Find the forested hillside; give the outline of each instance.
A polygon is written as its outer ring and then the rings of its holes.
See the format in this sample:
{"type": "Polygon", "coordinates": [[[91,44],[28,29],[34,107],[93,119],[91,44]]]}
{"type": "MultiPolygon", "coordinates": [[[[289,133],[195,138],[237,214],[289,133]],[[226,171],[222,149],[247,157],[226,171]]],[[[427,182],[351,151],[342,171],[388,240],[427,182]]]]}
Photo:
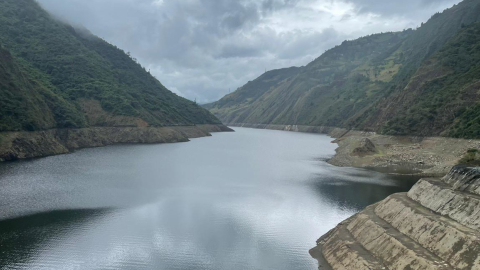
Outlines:
{"type": "MultiPolygon", "coordinates": [[[[415,135],[430,136],[439,135],[470,138],[480,138],[479,110],[480,106],[478,93],[480,85],[480,73],[478,69],[479,40],[480,0],[466,0],[443,12],[433,15],[431,19],[416,30],[406,30],[401,32],[377,34],[351,41],[346,41],[327,52],[306,66],[297,69],[298,73],[288,74],[275,79],[281,83],[261,87],[264,75],[217,102],[206,106],[225,123],[250,123],[325,126],[331,126],[374,131],[386,134],[399,135],[415,135]],[[260,94],[249,100],[234,98],[243,96],[242,92],[257,88],[260,94]]],[[[279,71],[270,71],[273,75],[279,71]]]]}
{"type": "Polygon", "coordinates": [[[219,123],[218,119],[195,103],[173,94],[139,64],[123,51],[95,36],[84,29],[78,29],[57,20],[47,13],[33,0],[0,0],[0,131],[25,130],[39,130],[53,128],[62,128],[96,126],[162,126],[219,123]]]}

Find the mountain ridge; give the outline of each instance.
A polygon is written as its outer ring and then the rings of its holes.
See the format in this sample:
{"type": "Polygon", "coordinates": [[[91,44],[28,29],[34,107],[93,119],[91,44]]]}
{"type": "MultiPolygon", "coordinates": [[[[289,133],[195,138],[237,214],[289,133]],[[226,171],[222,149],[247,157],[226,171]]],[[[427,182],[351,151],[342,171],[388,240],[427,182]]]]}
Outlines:
{"type": "Polygon", "coordinates": [[[221,124],[218,119],[195,103],[172,93],[131,57],[122,50],[93,35],[85,29],[73,27],[53,17],[44,10],[33,0],[0,1],[0,25],[3,29],[0,33],[0,55],[9,62],[3,65],[3,84],[1,95],[16,97],[0,99],[0,107],[11,109],[1,111],[0,131],[41,130],[56,128],[84,128],[94,126],[160,126],[210,124],[221,124]],[[91,112],[85,110],[93,102],[98,102],[106,120],[96,118],[93,123],[91,112]],[[30,95],[21,95],[22,91],[28,91],[30,95]],[[111,121],[112,116],[117,121],[111,121]]]}
{"type": "Polygon", "coordinates": [[[192,138],[210,136],[210,132],[231,131],[209,112],[195,103],[173,93],[166,88],[133,58],[122,50],[91,34],[88,30],[70,25],[56,19],[42,9],[35,0],[6,0],[0,2],[0,95],[0,161],[6,161],[68,153],[77,149],[127,143],[162,143],[185,142],[192,138]]]}
{"type": "MultiPolygon", "coordinates": [[[[480,78],[475,71],[477,67],[474,61],[463,62],[462,72],[456,67],[459,63],[455,60],[468,58],[471,53],[475,60],[479,44],[477,40],[480,16],[480,0],[466,0],[441,13],[434,14],[429,20],[416,30],[409,29],[399,32],[375,34],[343,43],[329,50],[303,68],[296,74],[277,79],[284,82],[272,89],[264,90],[258,98],[249,102],[230,100],[226,104],[225,99],[243,95],[246,86],[218,101],[204,106],[226,123],[239,123],[320,126],[331,126],[377,132],[389,135],[446,136],[469,138],[480,138],[480,128],[470,128],[476,116],[472,107],[480,100],[475,93],[478,88],[473,82],[480,78]],[[457,88],[471,86],[467,94],[451,86],[456,79],[461,83],[457,88]],[[405,91],[412,93],[413,100],[397,102],[405,91]],[[421,93],[426,93],[429,88],[431,93],[428,99],[422,98],[421,93]],[[469,77],[460,80],[461,75],[469,71],[469,77]],[[437,98],[434,93],[442,93],[437,98]],[[471,99],[461,98],[468,95],[471,99]],[[456,117],[447,117],[448,114],[456,117]]],[[[255,88],[252,84],[261,85],[262,76],[250,83],[250,88],[255,88]]]]}

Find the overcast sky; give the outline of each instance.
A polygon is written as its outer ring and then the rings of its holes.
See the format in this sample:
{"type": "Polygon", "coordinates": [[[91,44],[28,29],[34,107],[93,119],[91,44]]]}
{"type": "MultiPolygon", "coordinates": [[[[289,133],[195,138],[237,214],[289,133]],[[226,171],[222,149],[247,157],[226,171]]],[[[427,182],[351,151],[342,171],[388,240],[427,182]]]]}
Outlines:
{"type": "Polygon", "coordinates": [[[461,0],[190,0],[38,0],[46,9],[73,24],[81,25],[89,29],[92,33],[129,52],[168,88],[181,96],[203,103],[214,101],[257,77],[267,70],[293,66],[305,65],[329,49],[347,39],[352,39],[374,33],[402,30],[408,28],[415,28],[436,12],[452,6],[461,0]]]}

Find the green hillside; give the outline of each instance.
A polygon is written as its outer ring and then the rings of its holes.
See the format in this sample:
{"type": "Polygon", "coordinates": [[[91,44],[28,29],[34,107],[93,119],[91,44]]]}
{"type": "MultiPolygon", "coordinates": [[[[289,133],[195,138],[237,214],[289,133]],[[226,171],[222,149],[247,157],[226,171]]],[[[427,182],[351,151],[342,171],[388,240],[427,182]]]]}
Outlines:
{"type": "Polygon", "coordinates": [[[0,2],[0,131],[15,130],[38,130],[58,127],[115,126],[125,126],[146,125],[157,126],[219,123],[218,119],[206,110],[187,100],[172,93],[129,56],[119,49],[83,29],[74,28],[53,18],[33,0],[6,0],[0,2]]]}
{"type": "Polygon", "coordinates": [[[15,58],[7,51],[0,46],[0,130],[26,130],[47,129],[56,127],[58,125],[64,127],[85,126],[85,119],[75,106],[65,101],[63,97],[53,92],[54,87],[37,71],[26,67],[26,63],[15,58]]]}
{"type": "Polygon", "coordinates": [[[262,90],[261,96],[251,100],[248,106],[242,106],[242,112],[232,113],[232,101],[225,104],[225,100],[235,96],[240,96],[240,92],[246,91],[250,88],[261,89],[262,76],[238,90],[234,93],[209,106],[212,112],[225,122],[287,124],[324,125],[338,125],[346,116],[350,117],[369,104],[378,99],[385,87],[399,70],[404,56],[398,49],[413,31],[409,30],[404,32],[394,33],[377,34],[351,41],[345,41],[340,45],[330,50],[306,66],[298,69],[297,73],[284,75],[276,71],[270,71],[271,74],[278,74],[282,77],[276,79],[281,83],[271,88],[262,90]]]}
{"type": "MultiPolygon", "coordinates": [[[[351,41],[347,41],[328,51],[305,67],[299,68],[297,73],[285,75],[275,79],[280,83],[273,87],[265,88],[261,86],[264,75],[217,102],[206,106],[225,123],[246,123],[330,126],[376,131],[387,134],[403,135],[407,134],[428,136],[437,135],[474,138],[480,138],[477,109],[480,100],[477,95],[480,75],[477,69],[479,47],[477,41],[480,36],[478,32],[480,17],[480,0],[466,0],[442,13],[438,13],[416,30],[407,30],[402,32],[377,34],[351,41]],[[249,100],[233,98],[242,96],[249,89],[258,89],[258,96],[249,100]]],[[[270,71],[273,75],[279,71],[270,71]]]]}
{"type": "Polygon", "coordinates": [[[480,99],[480,24],[476,23],[462,29],[441,49],[427,60],[421,66],[410,79],[407,86],[403,90],[392,93],[387,100],[379,102],[376,107],[364,115],[367,120],[360,119],[360,127],[379,127],[381,132],[385,134],[396,135],[414,134],[419,135],[440,135],[467,138],[480,138],[479,112],[478,107],[480,99]]]}
{"type": "Polygon", "coordinates": [[[248,114],[251,104],[256,101],[269,91],[276,88],[285,82],[286,78],[294,76],[300,72],[303,68],[292,67],[283,69],[268,71],[255,80],[248,83],[240,89],[226,96],[219,101],[218,102],[204,105],[204,107],[211,110],[215,114],[217,114],[224,119],[227,117],[234,119],[238,117],[242,117],[242,114],[248,114]]]}

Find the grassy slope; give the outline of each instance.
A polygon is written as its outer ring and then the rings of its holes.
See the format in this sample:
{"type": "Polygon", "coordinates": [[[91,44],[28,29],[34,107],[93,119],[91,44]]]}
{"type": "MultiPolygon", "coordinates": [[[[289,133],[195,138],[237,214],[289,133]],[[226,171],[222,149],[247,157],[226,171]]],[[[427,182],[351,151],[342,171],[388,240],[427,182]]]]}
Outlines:
{"type": "Polygon", "coordinates": [[[480,128],[478,121],[478,109],[480,98],[480,24],[476,23],[463,29],[446,44],[442,49],[427,60],[423,64],[410,79],[408,85],[402,91],[396,92],[390,96],[388,100],[394,100],[395,104],[386,105],[381,103],[383,114],[393,116],[381,126],[381,132],[386,134],[395,135],[413,134],[418,135],[428,135],[432,134],[466,138],[480,138],[480,128]]]}
{"type": "MultiPolygon", "coordinates": [[[[211,110],[224,121],[233,122],[242,122],[288,124],[329,125],[337,123],[338,119],[355,115],[360,109],[373,100],[398,70],[401,56],[397,51],[402,42],[410,35],[411,31],[396,33],[389,33],[373,35],[352,41],[348,41],[330,50],[296,73],[292,74],[279,74],[278,83],[274,87],[262,90],[263,76],[246,85],[230,95],[211,105],[211,110]],[[234,102],[226,100],[242,95],[251,88],[260,89],[261,96],[255,99],[250,100],[248,106],[242,114],[231,117],[232,106],[238,106],[234,102]]],[[[247,103],[243,101],[238,103],[247,103]]]]}
{"type": "Polygon", "coordinates": [[[256,101],[262,101],[261,97],[266,94],[269,90],[274,89],[285,82],[285,78],[289,78],[298,74],[303,68],[292,67],[283,69],[268,71],[255,80],[249,82],[241,88],[234,92],[226,96],[217,102],[204,105],[203,106],[211,111],[226,122],[234,122],[239,118],[250,113],[251,109],[251,104],[256,101]]]}
{"type": "MultiPolygon", "coordinates": [[[[463,28],[480,21],[480,0],[466,0],[442,13],[436,14],[412,34],[401,47],[405,54],[404,66],[392,82],[385,96],[370,106],[364,114],[348,124],[357,128],[374,130],[388,134],[403,135],[407,134],[418,135],[441,135],[453,121],[450,110],[439,98],[447,98],[453,100],[458,98],[459,92],[452,88],[441,90],[442,86],[438,84],[438,79],[450,73],[458,73],[458,70],[452,70],[449,64],[445,65],[443,60],[439,63],[438,59],[450,59],[459,56],[446,52],[439,57],[439,53],[451,44],[450,40],[455,40],[463,28]]],[[[471,62],[463,62],[467,67],[471,62]]],[[[457,85],[459,89],[463,85],[457,85]]]]}
{"type": "MultiPolygon", "coordinates": [[[[480,106],[476,104],[480,100],[477,94],[480,75],[477,69],[478,36],[478,26],[472,24],[480,20],[480,0],[466,0],[442,13],[436,14],[418,29],[396,33],[379,34],[344,43],[332,49],[305,67],[297,74],[286,76],[277,81],[284,81],[273,89],[260,91],[262,95],[246,104],[242,101],[243,113],[232,118],[232,107],[237,105],[234,101],[224,102],[225,98],[211,105],[210,109],[224,121],[231,122],[318,125],[327,125],[378,131],[388,134],[441,135],[480,138],[480,128],[475,128],[480,117],[476,112],[480,106]]],[[[238,92],[227,97],[239,96],[238,92]]],[[[236,92],[245,91],[243,87],[236,92]]]]}
{"type": "Polygon", "coordinates": [[[0,44],[3,48],[0,54],[11,60],[1,64],[3,69],[1,76],[0,130],[33,130],[57,127],[86,127],[88,123],[80,105],[84,100],[98,100],[104,110],[113,115],[129,116],[141,119],[154,126],[203,124],[220,122],[211,113],[192,102],[173,94],[143,68],[122,51],[84,30],[79,30],[54,19],[32,0],[0,1],[0,44]]]}

